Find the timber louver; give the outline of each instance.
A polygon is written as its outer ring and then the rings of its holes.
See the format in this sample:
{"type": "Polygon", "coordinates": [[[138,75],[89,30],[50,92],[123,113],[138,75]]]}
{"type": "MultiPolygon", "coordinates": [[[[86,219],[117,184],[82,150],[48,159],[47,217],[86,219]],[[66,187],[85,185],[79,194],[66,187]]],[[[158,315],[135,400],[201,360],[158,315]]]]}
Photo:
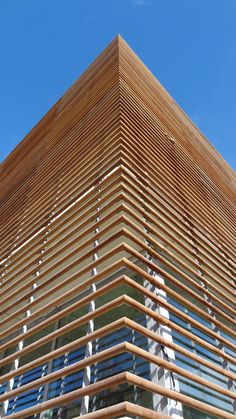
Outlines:
{"type": "Polygon", "coordinates": [[[75,417],[81,414],[86,418],[127,415],[148,418],[178,415],[188,418],[190,413],[226,418],[235,417],[235,249],[235,177],[232,171],[120,37],[117,37],[1,165],[1,241],[0,245],[1,281],[0,336],[1,356],[0,398],[2,414],[16,417],[75,417]]]}

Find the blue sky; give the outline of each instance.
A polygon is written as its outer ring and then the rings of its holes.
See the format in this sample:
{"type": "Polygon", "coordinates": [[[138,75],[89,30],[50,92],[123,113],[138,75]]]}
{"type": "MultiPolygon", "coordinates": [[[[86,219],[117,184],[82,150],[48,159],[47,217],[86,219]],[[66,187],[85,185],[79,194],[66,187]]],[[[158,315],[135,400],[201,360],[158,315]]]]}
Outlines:
{"type": "Polygon", "coordinates": [[[2,161],[75,80],[116,35],[120,33],[178,103],[234,169],[236,168],[236,0],[0,0],[0,161],[2,161]]]}

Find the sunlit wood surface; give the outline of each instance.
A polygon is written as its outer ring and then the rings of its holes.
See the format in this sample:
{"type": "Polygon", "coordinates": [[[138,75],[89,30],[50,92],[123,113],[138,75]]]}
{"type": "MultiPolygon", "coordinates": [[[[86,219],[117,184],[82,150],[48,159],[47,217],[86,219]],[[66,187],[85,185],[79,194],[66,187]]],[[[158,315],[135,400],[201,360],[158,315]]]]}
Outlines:
{"type": "MultiPolygon", "coordinates": [[[[15,400],[26,391],[48,385],[56,380],[126,352],[170,371],[177,377],[183,377],[233,402],[236,398],[234,386],[230,384],[236,381],[235,332],[235,174],[123,40],[118,36],[43,118],[1,165],[0,210],[0,262],[1,266],[0,345],[1,382],[3,389],[0,399],[6,410],[8,401],[15,400]],[[196,363],[222,376],[230,385],[220,385],[209,377],[197,375],[178,365],[126,341],[89,356],[63,368],[48,373],[27,383],[14,388],[14,379],[40,365],[49,365],[54,359],[122,328],[138,333],[186,357],[192,365],[196,363]],[[213,354],[211,360],[170,339],[166,339],[128,316],[131,309],[168,328],[213,354]],[[138,300],[122,291],[127,288],[155,303],[191,326],[189,330],[138,300]],[[81,326],[85,333],[70,343],[52,347],[49,351],[42,348],[81,326]],[[91,327],[95,319],[104,318],[104,327],[91,327]],[[68,314],[72,320],[60,327],[55,325],[68,314]],[[150,290],[147,283],[164,293],[160,296],[150,290]],[[84,307],[84,315],[72,315],[84,307]],[[112,317],[113,310],[118,310],[120,316],[112,317]],[[180,309],[173,300],[185,307],[187,311],[180,309]],[[214,356],[218,356],[222,364],[214,362],[214,356]]],[[[78,400],[124,384],[138,387],[144,391],[161,395],[220,418],[234,418],[234,414],[177,391],[172,390],[127,371],[121,372],[48,400],[40,398],[37,404],[20,411],[12,410],[11,418],[30,417],[78,400]]],[[[145,418],[166,417],[144,405],[139,407],[134,403],[125,400],[100,410],[83,414],[86,419],[135,415],[145,418]]]]}

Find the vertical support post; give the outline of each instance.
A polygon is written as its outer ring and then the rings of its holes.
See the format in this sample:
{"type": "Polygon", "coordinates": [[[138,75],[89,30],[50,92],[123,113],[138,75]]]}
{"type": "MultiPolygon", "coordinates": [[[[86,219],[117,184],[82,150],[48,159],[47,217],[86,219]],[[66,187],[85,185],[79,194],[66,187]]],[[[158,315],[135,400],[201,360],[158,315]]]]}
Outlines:
{"type": "MultiPolygon", "coordinates": [[[[22,232],[22,227],[24,223],[24,220],[26,216],[27,208],[22,218],[18,232],[13,245],[12,247],[12,251],[8,257],[7,260],[5,267],[6,268],[5,273],[6,274],[7,274],[8,266],[10,265],[11,261],[11,257],[13,257],[13,253],[14,249],[17,245],[18,239],[19,241],[21,230],[22,232]]],[[[11,371],[17,370],[19,366],[20,358],[20,352],[23,348],[24,344],[24,340],[23,339],[17,344],[16,351],[17,356],[14,360],[11,367],[11,371]]],[[[9,405],[9,399],[8,399],[3,402],[3,403],[0,409],[0,411],[3,415],[3,416],[7,415],[7,413],[9,405]]],[[[12,390],[14,386],[15,379],[13,376],[8,382],[5,392],[6,393],[12,390]]],[[[25,333],[27,330],[27,326],[23,325],[22,329],[22,333],[25,333]]],[[[30,311],[28,309],[25,314],[25,317],[28,317],[30,315],[30,311]]],[[[13,411],[14,409],[14,403],[13,405],[13,411]]],[[[20,385],[20,381],[18,385],[19,386],[20,385]]]]}
{"type": "MultiPolygon", "coordinates": [[[[36,270],[34,275],[35,277],[35,281],[32,286],[32,293],[28,299],[28,303],[30,303],[34,302],[35,298],[34,296],[34,292],[37,288],[38,284],[38,278],[40,274],[40,265],[42,264],[43,256],[43,255],[45,251],[45,245],[47,240],[43,240],[43,246],[40,251],[40,255],[38,260],[37,263],[37,270],[36,270]]],[[[20,359],[20,351],[23,349],[24,345],[24,340],[22,339],[23,340],[18,343],[19,358],[14,361],[15,363],[17,360],[17,366],[13,369],[17,369],[19,365],[20,359]]],[[[37,401],[39,404],[41,396],[42,388],[43,387],[40,387],[38,392],[37,401]]],[[[13,403],[12,411],[14,412],[14,411],[16,407],[18,397],[16,396],[13,403]]],[[[25,317],[28,318],[31,316],[31,309],[27,309],[25,317]]],[[[45,375],[46,373],[46,365],[44,365],[42,369],[41,377],[45,375]]],[[[23,374],[19,377],[19,381],[17,387],[21,387],[21,382],[23,378],[23,374]]],[[[22,329],[24,334],[25,333],[26,333],[28,329],[27,325],[24,325],[22,329]]],[[[9,403],[8,399],[7,402],[9,403]]]]}
{"type": "MultiPolygon", "coordinates": [[[[183,417],[182,407],[181,403],[166,398],[166,397],[157,394],[153,394],[153,409],[158,412],[168,415],[176,419],[182,419],[183,417]]],[[[178,378],[171,372],[155,365],[151,364],[150,366],[151,372],[151,379],[152,381],[161,385],[166,388],[179,392],[179,387],[178,378]]],[[[175,362],[175,355],[174,351],[149,339],[148,342],[150,352],[169,361],[175,362]]],[[[147,328],[155,333],[172,342],[172,333],[169,327],[159,324],[147,315],[147,328]]],[[[169,319],[169,314],[168,310],[156,304],[149,298],[145,296],[145,305],[150,309],[168,319],[169,319]]],[[[166,292],[152,285],[149,281],[145,280],[143,285],[151,292],[166,301],[166,292]]],[[[159,282],[164,284],[164,279],[153,270],[147,266],[147,272],[159,282]]],[[[144,220],[147,226],[144,230],[146,234],[149,234],[148,225],[148,220],[145,216],[144,220]]],[[[152,256],[146,251],[146,257],[148,260],[153,262],[152,256]]],[[[145,243],[150,247],[152,246],[146,238],[145,243]]]]}
{"type": "MultiPolygon", "coordinates": [[[[41,412],[39,416],[39,419],[49,419],[52,417],[53,413],[53,411],[51,410],[46,410],[48,411],[41,412]]],[[[43,399],[42,402],[44,402],[48,399],[48,395],[49,387],[50,383],[46,383],[44,389],[43,399]]],[[[48,374],[52,373],[53,369],[53,360],[51,359],[48,363],[47,374],[48,374]]],[[[51,346],[51,352],[53,352],[56,348],[56,340],[55,337],[52,341],[51,346]]],[[[57,320],[55,324],[54,331],[56,331],[59,327],[59,320],[57,320]]]]}
{"type": "MultiPolygon", "coordinates": [[[[80,416],[87,414],[89,411],[89,405],[90,397],[91,396],[87,395],[82,398],[81,403],[81,409],[80,416]]],[[[91,381],[91,366],[87,366],[84,370],[84,375],[82,387],[85,387],[89,385],[91,381]]],[[[85,354],[85,358],[92,356],[93,352],[93,342],[89,341],[86,345],[85,354]]],[[[93,261],[98,261],[98,253],[96,249],[99,243],[99,239],[96,239],[93,245],[95,250],[93,255],[93,261]]],[[[94,329],[94,321],[92,318],[88,323],[87,334],[93,333],[94,329]]],[[[96,308],[94,299],[89,303],[89,312],[93,312],[96,308]]],[[[97,267],[95,266],[92,270],[91,276],[97,275],[97,267]]],[[[90,289],[93,294],[96,290],[96,285],[97,284],[93,283],[90,289]]],[[[98,205],[96,211],[99,211],[100,209],[99,205],[100,197],[97,199],[98,205]]],[[[95,234],[99,233],[100,229],[98,225],[95,230],[95,234]]],[[[96,223],[100,222],[100,216],[96,216],[96,223]]],[[[100,192],[100,189],[97,190],[100,192]]],[[[99,183],[98,186],[99,188],[99,183]]]]}

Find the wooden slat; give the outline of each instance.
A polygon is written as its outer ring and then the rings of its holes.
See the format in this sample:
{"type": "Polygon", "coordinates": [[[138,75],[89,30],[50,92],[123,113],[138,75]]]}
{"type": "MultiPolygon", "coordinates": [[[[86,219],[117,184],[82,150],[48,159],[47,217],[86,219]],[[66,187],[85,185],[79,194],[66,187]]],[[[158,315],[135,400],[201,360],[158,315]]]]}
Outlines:
{"type": "MultiPolygon", "coordinates": [[[[117,37],[42,119],[0,166],[0,299],[0,383],[7,388],[0,396],[3,411],[9,400],[14,400],[11,418],[29,417],[50,409],[60,409],[80,399],[95,397],[103,391],[109,392],[123,385],[133,386],[148,393],[157,395],[220,418],[234,418],[236,393],[232,384],[236,379],[235,362],[235,301],[236,189],[235,174],[121,38],[117,37]],[[84,385],[50,400],[45,399],[49,384],[80,370],[83,376],[92,365],[126,354],[143,360],[147,366],[151,364],[168,371],[179,381],[180,391],[174,391],[153,381],[125,372],[84,385]],[[124,328],[130,336],[138,333],[146,341],[172,351],[176,356],[171,363],[162,353],[154,354],[124,340],[98,352],[92,343],[124,328]],[[43,401],[19,412],[13,411],[18,399],[27,392],[39,388],[45,393],[43,401]],[[89,349],[83,359],[55,371],[50,369],[55,360],[85,346],[89,349]],[[182,380],[198,389],[206,388],[215,402],[214,406],[182,393],[182,380]],[[35,368],[51,365],[47,374],[21,385],[21,378],[35,368]],[[57,339],[88,326],[88,332],[57,348],[57,339]],[[196,353],[176,339],[176,335],[203,349],[196,353]],[[155,332],[149,328],[149,321],[139,324],[138,316],[152,321],[159,329],[155,332]],[[220,410],[217,398],[227,402],[232,412],[220,410]],[[177,361],[182,357],[192,365],[191,372],[177,361]],[[199,376],[195,364],[207,372],[208,376],[199,376]],[[160,328],[167,328],[170,339],[161,335],[160,328]],[[103,319],[105,324],[97,329],[91,327],[103,319]],[[43,346],[51,344],[51,351],[43,354],[43,346]],[[80,317],[72,318],[79,309],[84,310],[80,317]],[[115,320],[108,321],[113,312],[118,314],[115,320]],[[137,318],[129,318],[130,312],[137,313],[137,318]],[[17,377],[21,377],[17,386],[13,386],[17,377]],[[58,327],[66,318],[68,322],[58,327]]],[[[84,415],[84,419],[110,418],[128,414],[145,418],[172,417],[142,406],[125,401],[84,415]]]]}

